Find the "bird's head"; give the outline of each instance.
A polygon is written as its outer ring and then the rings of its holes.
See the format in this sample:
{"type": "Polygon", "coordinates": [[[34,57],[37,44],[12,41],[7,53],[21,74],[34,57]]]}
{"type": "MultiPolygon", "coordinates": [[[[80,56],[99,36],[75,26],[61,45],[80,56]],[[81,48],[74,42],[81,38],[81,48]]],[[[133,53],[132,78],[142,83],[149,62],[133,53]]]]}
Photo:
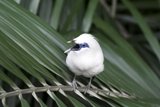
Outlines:
{"type": "Polygon", "coordinates": [[[71,48],[65,51],[65,53],[67,53],[71,51],[80,52],[86,51],[95,50],[100,47],[99,46],[99,45],[94,36],[90,34],[85,33],[83,34],[82,34],[79,36],[70,41],[67,42],[69,43],[74,42],[75,45],[71,48]]]}

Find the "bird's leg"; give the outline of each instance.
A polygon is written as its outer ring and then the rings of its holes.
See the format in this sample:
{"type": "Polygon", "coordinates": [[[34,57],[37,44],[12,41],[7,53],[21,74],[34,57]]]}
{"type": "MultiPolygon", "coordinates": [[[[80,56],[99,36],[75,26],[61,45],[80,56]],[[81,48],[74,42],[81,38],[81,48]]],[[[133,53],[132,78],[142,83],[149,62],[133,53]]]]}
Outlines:
{"type": "Polygon", "coordinates": [[[75,74],[72,82],[73,89],[75,92],[76,88],[78,88],[76,82],[76,76],[75,74]]]}
{"type": "Polygon", "coordinates": [[[88,85],[87,85],[84,93],[86,93],[90,88],[92,80],[94,77],[90,77],[90,79],[88,85]]]}

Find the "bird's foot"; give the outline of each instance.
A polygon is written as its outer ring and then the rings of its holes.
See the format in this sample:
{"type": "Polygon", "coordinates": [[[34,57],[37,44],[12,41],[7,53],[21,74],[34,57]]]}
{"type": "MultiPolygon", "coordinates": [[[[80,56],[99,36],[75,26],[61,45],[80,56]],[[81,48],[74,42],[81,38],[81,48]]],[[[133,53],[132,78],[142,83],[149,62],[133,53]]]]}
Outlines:
{"type": "Polygon", "coordinates": [[[84,92],[85,95],[90,88],[90,84],[88,84],[85,89],[84,92]]]}
{"type": "Polygon", "coordinates": [[[91,82],[94,77],[90,77],[90,79],[88,85],[87,85],[85,90],[84,93],[85,94],[86,94],[88,90],[89,90],[91,86],[91,82]]]}
{"type": "Polygon", "coordinates": [[[77,87],[78,88],[77,84],[75,80],[73,80],[72,83],[73,90],[76,91],[77,87]]]}

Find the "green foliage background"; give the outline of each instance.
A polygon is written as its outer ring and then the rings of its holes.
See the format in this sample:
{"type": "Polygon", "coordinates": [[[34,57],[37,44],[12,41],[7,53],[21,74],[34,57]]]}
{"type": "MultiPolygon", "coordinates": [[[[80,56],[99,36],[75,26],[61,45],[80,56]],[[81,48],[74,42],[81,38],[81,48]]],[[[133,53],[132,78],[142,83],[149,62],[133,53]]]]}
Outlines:
{"type": "Polygon", "coordinates": [[[159,37],[160,26],[159,22],[160,15],[159,11],[160,1],[158,0],[99,0],[0,0],[0,94],[1,102],[0,106],[9,107],[40,107],[85,107],[83,106],[92,107],[160,107],[160,52],[159,37]],[[68,69],[65,64],[65,56],[64,51],[70,47],[66,42],[84,32],[88,32],[96,36],[103,49],[105,60],[105,69],[103,73],[99,74],[92,84],[92,89],[86,94],[83,93],[83,88],[86,84],[88,80],[85,78],[78,78],[79,88],[75,93],[70,85],[73,75],[68,69]]]}

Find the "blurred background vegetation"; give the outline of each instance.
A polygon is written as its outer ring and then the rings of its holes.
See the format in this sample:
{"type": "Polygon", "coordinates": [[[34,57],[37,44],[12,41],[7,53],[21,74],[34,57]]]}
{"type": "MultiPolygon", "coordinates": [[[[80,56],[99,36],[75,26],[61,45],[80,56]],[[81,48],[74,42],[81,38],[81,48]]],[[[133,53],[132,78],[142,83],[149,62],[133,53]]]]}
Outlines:
{"type": "Polygon", "coordinates": [[[1,101],[0,106],[9,107],[80,107],[160,107],[160,46],[159,42],[160,36],[160,0],[0,0],[0,97],[1,101]],[[65,64],[65,56],[64,51],[70,47],[66,42],[84,32],[91,33],[97,38],[103,49],[105,60],[105,70],[95,78],[92,84],[92,89],[86,94],[83,93],[83,87],[87,84],[88,80],[87,78],[78,78],[78,84],[80,88],[74,93],[70,85],[73,77],[73,75],[68,69],[65,64]]]}

